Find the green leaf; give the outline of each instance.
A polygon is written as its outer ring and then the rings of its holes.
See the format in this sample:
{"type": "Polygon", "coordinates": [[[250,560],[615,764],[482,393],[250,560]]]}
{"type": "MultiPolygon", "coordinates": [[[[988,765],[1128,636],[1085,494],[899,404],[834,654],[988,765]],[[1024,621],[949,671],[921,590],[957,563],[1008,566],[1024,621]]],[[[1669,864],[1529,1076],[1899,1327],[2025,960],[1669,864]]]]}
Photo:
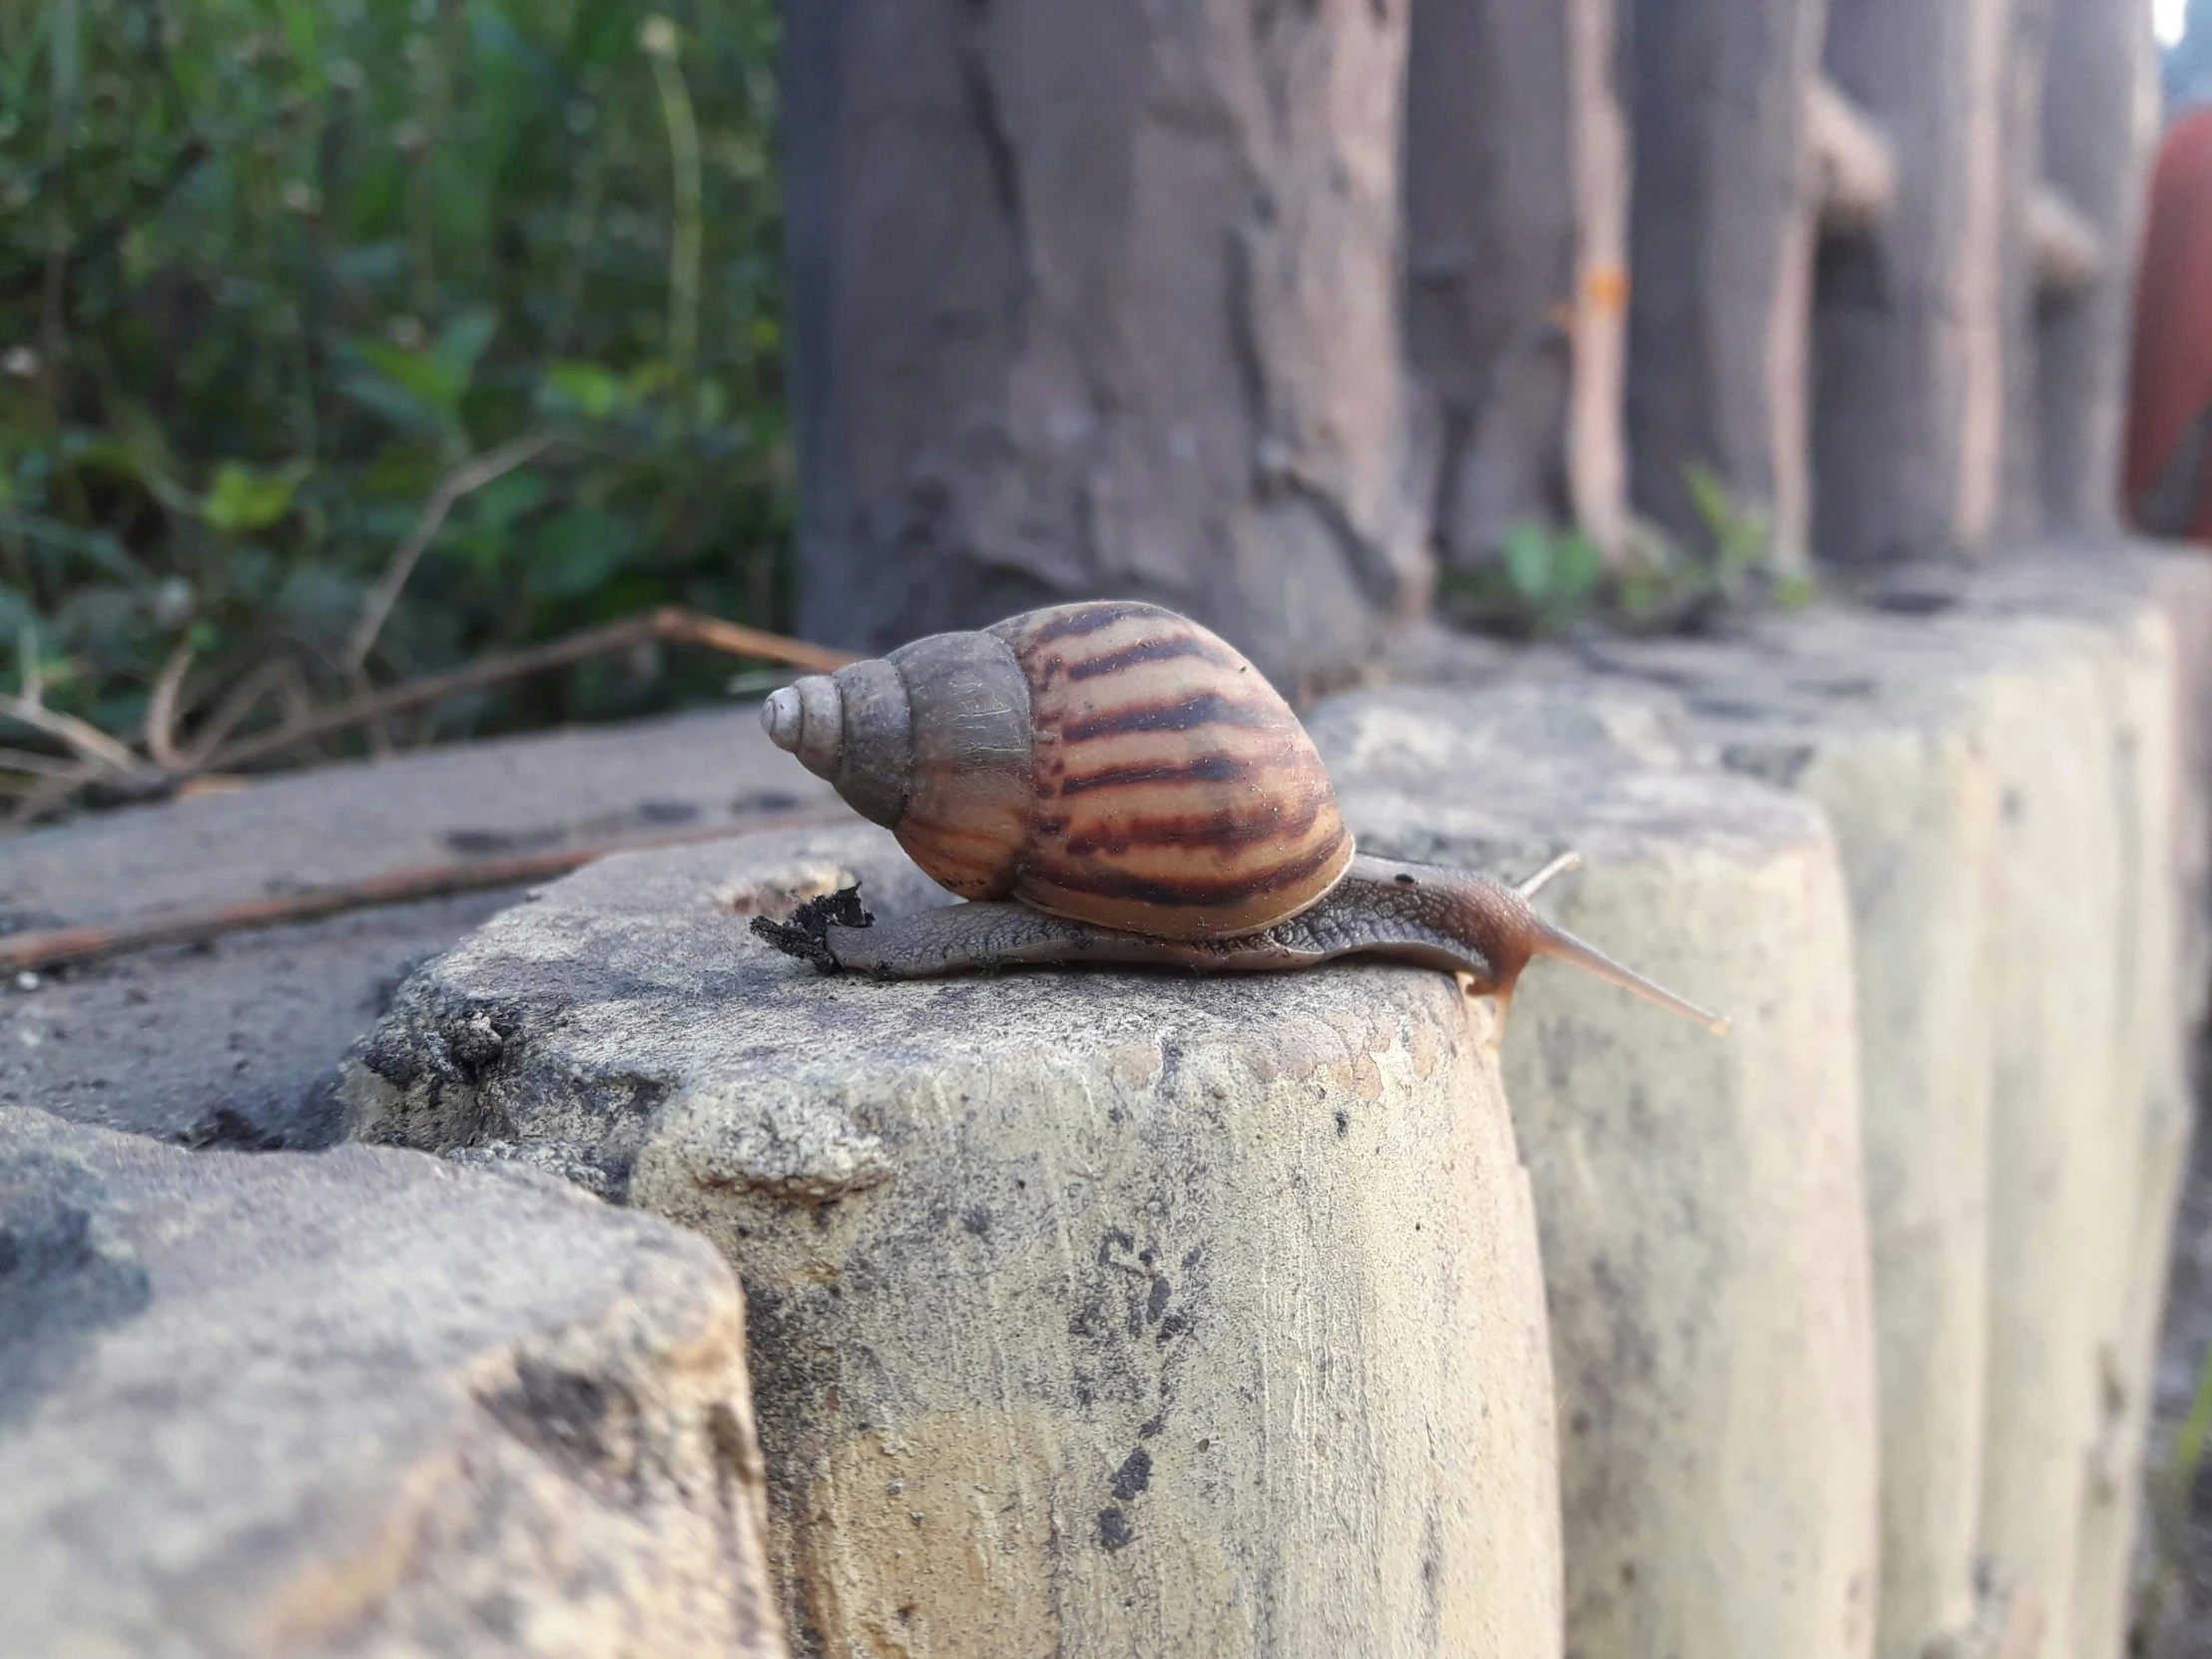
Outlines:
{"type": "Polygon", "coordinates": [[[429,353],[412,351],[383,341],[356,340],[352,351],[366,372],[357,371],[346,378],[343,388],[349,395],[400,423],[449,426],[457,419],[459,400],[466,387],[466,377],[429,353]]]}
{"type": "Polygon", "coordinates": [[[1578,530],[1567,530],[1556,536],[1551,545],[1551,597],[1555,608],[1565,611],[1577,610],[1587,602],[1596,588],[1603,569],[1602,557],[1596,545],[1578,530]]]}
{"type": "Polygon", "coordinates": [[[547,400],[570,408],[590,419],[605,419],[630,401],[628,389],[621,378],[606,368],[591,362],[567,361],[553,364],[546,372],[547,400]]]}
{"type": "Polygon", "coordinates": [[[272,526],[289,514],[297,488],[311,470],[306,463],[295,462],[272,472],[259,472],[237,461],[222,462],[202,506],[202,516],[211,527],[228,534],[246,533],[272,526]]]}
{"type": "Polygon", "coordinates": [[[510,530],[515,520],[542,504],[550,490],[549,480],[542,472],[525,469],[509,473],[493,480],[476,491],[473,496],[475,516],[480,529],[491,536],[503,536],[510,530]]]}
{"type": "Polygon", "coordinates": [[[1552,539],[1543,527],[1530,523],[1521,523],[1510,527],[1503,540],[1502,553],[1507,578],[1516,594],[1531,605],[1541,605],[1550,589],[1552,578],[1552,539]]]}
{"type": "Polygon", "coordinates": [[[478,362],[497,329],[499,320],[496,312],[488,307],[477,307],[463,312],[452,321],[427,356],[453,378],[455,401],[472,380],[478,362]]]}
{"type": "Polygon", "coordinates": [[[1717,548],[1724,543],[1734,511],[1726,487],[1713,469],[1701,462],[1691,462],[1683,469],[1683,476],[1694,510],[1717,548]]]}
{"type": "Polygon", "coordinates": [[[534,596],[565,599],[589,592],[613,575],[637,549],[642,539],[634,523],[601,509],[579,508],[562,512],[549,520],[533,539],[524,576],[525,588],[534,596]]]}

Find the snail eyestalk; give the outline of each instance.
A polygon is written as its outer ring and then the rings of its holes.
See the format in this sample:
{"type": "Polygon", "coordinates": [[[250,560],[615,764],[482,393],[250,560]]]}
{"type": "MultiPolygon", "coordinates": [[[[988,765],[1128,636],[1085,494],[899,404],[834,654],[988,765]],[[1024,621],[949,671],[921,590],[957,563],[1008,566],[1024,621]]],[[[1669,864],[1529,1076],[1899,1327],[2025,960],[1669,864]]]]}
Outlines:
{"type": "Polygon", "coordinates": [[[1580,867],[1582,860],[1579,852],[1568,850],[1562,852],[1517,884],[1516,889],[1523,898],[1532,897],[1557,876],[1580,867]]]}

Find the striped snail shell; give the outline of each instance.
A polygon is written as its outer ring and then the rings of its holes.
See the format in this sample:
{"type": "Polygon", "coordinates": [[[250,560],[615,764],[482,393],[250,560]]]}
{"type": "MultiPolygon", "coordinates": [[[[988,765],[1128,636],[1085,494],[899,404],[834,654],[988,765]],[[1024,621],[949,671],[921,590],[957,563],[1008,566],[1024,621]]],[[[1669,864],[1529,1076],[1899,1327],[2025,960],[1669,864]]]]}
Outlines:
{"type": "Polygon", "coordinates": [[[908,854],[938,883],[967,899],[1011,898],[1052,915],[1167,940],[1230,937],[1269,928],[1314,906],[1343,878],[1355,852],[1325,767],[1296,715],[1251,664],[1213,633],[1174,613],[1143,603],[1087,602],[1028,612],[981,631],[940,634],[776,692],[762,712],[771,739],[832,785],[855,811],[892,830],[908,854]]]}

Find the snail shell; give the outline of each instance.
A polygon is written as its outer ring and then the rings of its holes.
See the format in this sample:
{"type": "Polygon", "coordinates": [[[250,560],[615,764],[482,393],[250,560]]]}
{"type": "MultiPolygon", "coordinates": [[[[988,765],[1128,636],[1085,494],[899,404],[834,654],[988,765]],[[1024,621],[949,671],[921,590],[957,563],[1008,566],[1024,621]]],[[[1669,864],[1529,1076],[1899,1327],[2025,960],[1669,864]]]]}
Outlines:
{"type": "Polygon", "coordinates": [[[855,810],[892,830],[909,855],[938,883],[967,899],[1013,898],[1049,914],[1169,940],[1232,936],[1266,929],[1315,905],[1343,878],[1355,851],[1318,753],[1292,710],[1244,658],[1207,629],[1151,604],[1090,602],[1033,611],[981,631],[937,635],[776,692],[762,712],[771,739],[832,785],[855,810]]]}

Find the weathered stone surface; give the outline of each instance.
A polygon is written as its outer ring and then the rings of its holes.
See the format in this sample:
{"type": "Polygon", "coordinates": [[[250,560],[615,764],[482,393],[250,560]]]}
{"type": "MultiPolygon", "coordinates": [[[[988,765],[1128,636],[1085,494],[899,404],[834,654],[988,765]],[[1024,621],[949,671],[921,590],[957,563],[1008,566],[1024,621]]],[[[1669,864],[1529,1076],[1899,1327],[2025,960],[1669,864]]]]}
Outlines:
{"type": "Polygon", "coordinates": [[[2161,557],[2115,545],[2096,556],[2014,561],[1975,586],[1971,623],[2000,632],[2023,660],[2004,827],[1998,874],[2019,914],[1997,941],[2015,963],[2039,931],[2049,959],[2033,1010],[2050,1028],[2032,1036],[2015,1024],[2008,1051],[2026,1087],[2008,1096],[2000,1068],[1993,1216],[1990,1455],[1985,1524],[1988,1547],[2007,1553],[2049,1606],[2054,1638],[2082,1656],[2112,1655],[2121,1641],[2166,1261],[2192,1117],[2185,1054],[2203,991],[2180,983],[2183,908],[2200,897],[2201,849],[2178,850],[2181,830],[2204,816],[2204,789],[2182,715],[2207,689],[2177,647],[2176,616],[2204,613],[2208,574],[2201,557],[2161,557]],[[2020,1184],[2007,1202],[2007,1160],[2020,1184]]]}
{"type": "Polygon", "coordinates": [[[701,1242],[523,1172],[492,1178],[398,1152],[346,1147],[322,1155],[187,1153],[18,1109],[0,1111],[0,1620],[9,1655],[316,1656],[773,1656],[785,1651],[765,1575],[760,1459],[750,1426],[742,1300],[724,1267],[701,1242]]]}
{"type": "Polygon", "coordinates": [[[1826,71],[1885,132],[1899,161],[1897,196],[1887,212],[1856,236],[1826,239],[1819,249],[1814,323],[1813,548],[1823,560],[1856,565],[1894,562],[1980,546],[1996,512],[2002,416],[1999,244],[2001,93],[2008,0],[1967,0],[1936,6],[1915,0],[1829,0],[1826,71]]]}
{"type": "Polygon", "coordinates": [[[30,988],[0,980],[0,1106],[37,1106],[69,1120],[204,1147],[314,1149],[338,1139],[342,1129],[329,1086],[347,1049],[383,1012],[393,991],[413,967],[523,895],[519,888],[367,910],[299,926],[243,932],[204,947],[172,947],[37,976],[30,988]]]}
{"type": "Polygon", "coordinates": [[[1576,524],[1607,550],[1619,544],[1626,502],[1621,403],[1626,338],[1628,166],[1624,116],[1612,77],[1617,58],[1615,0],[1529,5],[1516,0],[1417,0],[1411,8],[1404,174],[1407,355],[1438,416],[1433,542],[1446,559],[1463,567],[1490,563],[1515,524],[1576,524]]]}
{"type": "Polygon", "coordinates": [[[792,270],[791,364],[801,492],[800,622],[810,637],[876,650],[943,627],[976,627],[1044,602],[1106,595],[1159,601],[1218,629],[1282,686],[1356,667],[1389,623],[1419,610],[1428,576],[1398,334],[1399,149],[1407,8],[1340,3],[1255,11],[1236,0],[1154,8],[1053,0],[997,9],[926,0],[922,4],[795,7],[784,35],[782,161],[792,270]]]}
{"type": "Polygon", "coordinates": [[[1521,982],[1504,1042],[1505,1072],[1541,1226],[1561,1423],[1568,1651],[1589,1659],[1865,1656],[1872,1641],[1877,1564],[1875,1391],[1850,934],[1834,842],[1812,807],[1757,784],[1687,767],[1637,699],[1609,698],[1584,675],[1465,691],[1387,691],[1333,700],[1309,722],[1346,796],[1347,817],[1369,849],[1516,871],[1572,845],[1588,860],[1546,904],[1565,925],[1671,987],[1736,1019],[1724,1041],[1563,967],[1539,965],[1521,982]]]}
{"type": "Polygon", "coordinates": [[[413,980],[348,1073],[361,1134],[550,1168],[706,1232],[738,1265],[748,1287],[777,1561],[798,1643],[810,1652],[1534,1655],[1560,1653],[1555,1431],[1535,1228],[1481,1013],[1444,975],[1398,966],[1350,966],[1231,982],[1078,971],[895,985],[820,977],[751,937],[743,916],[857,877],[879,914],[942,899],[879,830],[861,827],[606,860],[500,917],[413,980]]]}

